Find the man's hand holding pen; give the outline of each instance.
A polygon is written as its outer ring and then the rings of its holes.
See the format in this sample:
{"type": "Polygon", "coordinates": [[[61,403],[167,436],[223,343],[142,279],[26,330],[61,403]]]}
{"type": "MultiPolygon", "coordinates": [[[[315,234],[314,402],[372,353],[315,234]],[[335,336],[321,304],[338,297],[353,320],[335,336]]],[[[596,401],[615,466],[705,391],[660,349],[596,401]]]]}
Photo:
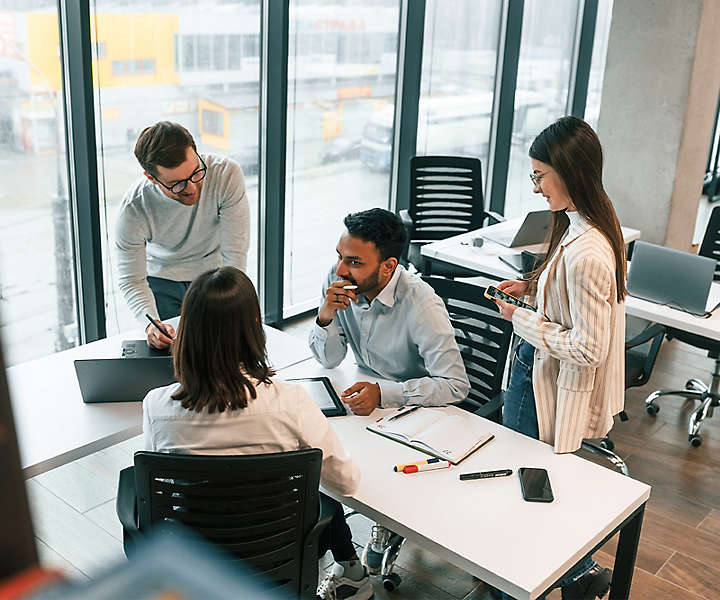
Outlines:
{"type": "Polygon", "coordinates": [[[174,340],[176,333],[172,325],[165,323],[159,323],[149,315],[147,313],[146,316],[150,321],[145,331],[147,336],[147,341],[148,345],[156,349],[164,349],[170,346],[174,340]]]}

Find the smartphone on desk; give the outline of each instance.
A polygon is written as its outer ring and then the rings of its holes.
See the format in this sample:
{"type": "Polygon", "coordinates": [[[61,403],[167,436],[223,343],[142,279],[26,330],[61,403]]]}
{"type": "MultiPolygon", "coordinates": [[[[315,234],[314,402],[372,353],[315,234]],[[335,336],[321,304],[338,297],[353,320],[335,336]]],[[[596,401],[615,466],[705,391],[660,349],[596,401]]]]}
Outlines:
{"type": "Polygon", "coordinates": [[[498,299],[514,305],[534,311],[537,310],[533,306],[523,301],[500,290],[494,286],[488,286],[484,294],[487,299],[498,299]]]}
{"type": "Polygon", "coordinates": [[[527,468],[523,467],[518,470],[523,497],[527,502],[552,502],[554,499],[547,471],[539,468],[527,468]]]}

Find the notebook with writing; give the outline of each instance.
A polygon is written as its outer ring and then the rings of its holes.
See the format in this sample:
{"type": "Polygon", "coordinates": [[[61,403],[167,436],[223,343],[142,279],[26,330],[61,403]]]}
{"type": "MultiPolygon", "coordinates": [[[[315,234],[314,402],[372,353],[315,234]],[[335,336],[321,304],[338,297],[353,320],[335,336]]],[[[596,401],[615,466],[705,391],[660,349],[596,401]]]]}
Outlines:
{"type": "Polygon", "coordinates": [[[405,407],[373,424],[367,426],[368,430],[436,457],[457,464],[476,450],[494,438],[493,434],[483,431],[483,421],[473,414],[453,406],[433,408],[423,407],[394,420],[394,415],[401,415],[410,409],[405,407]]]}

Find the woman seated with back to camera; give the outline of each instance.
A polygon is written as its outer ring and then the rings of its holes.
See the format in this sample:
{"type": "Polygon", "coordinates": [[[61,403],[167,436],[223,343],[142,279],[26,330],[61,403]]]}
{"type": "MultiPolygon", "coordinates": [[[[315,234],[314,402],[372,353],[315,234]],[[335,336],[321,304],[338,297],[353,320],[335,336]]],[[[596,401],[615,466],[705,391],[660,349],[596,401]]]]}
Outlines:
{"type": "MultiPolygon", "coordinates": [[[[259,304],[253,284],[244,273],[233,267],[226,266],[202,274],[190,285],[183,302],[180,322],[173,348],[173,361],[178,382],[149,392],[143,402],[145,450],[210,455],[258,454],[320,447],[323,453],[321,477],[322,485],[342,495],[350,495],[359,486],[360,470],[344,450],[337,436],[318,407],[301,386],[273,379],[275,374],[268,364],[259,304]]],[[[363,599],[371,598],[373,591],[367,573],[357,557],[341,504],[321,493],[322,510],[333,513],[332,521],[320,541],[321,556],[330,548],[336,563],[317,591],[321,597],[363,599]]]]}

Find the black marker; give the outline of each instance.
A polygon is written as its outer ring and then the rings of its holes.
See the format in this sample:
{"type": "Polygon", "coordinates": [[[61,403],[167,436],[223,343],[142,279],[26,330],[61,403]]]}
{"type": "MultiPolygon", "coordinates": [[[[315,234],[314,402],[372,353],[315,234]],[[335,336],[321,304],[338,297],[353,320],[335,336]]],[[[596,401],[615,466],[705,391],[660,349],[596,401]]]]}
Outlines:
{"type": "Polygon", "coordinates": [[[484,472],[466,473],[460,474],[459,478],[461,481],[500,477],[512,475],[512,469],[505,469],[501,470],[489,471],[484,472]]]}
{"type": "Polygon", "coordinates": [[[172,339],[168,332],[154,319],[148,314],[146,312],[146,315],[145,315],[153,326],[164,335],[169,338],[172,339]]]}

